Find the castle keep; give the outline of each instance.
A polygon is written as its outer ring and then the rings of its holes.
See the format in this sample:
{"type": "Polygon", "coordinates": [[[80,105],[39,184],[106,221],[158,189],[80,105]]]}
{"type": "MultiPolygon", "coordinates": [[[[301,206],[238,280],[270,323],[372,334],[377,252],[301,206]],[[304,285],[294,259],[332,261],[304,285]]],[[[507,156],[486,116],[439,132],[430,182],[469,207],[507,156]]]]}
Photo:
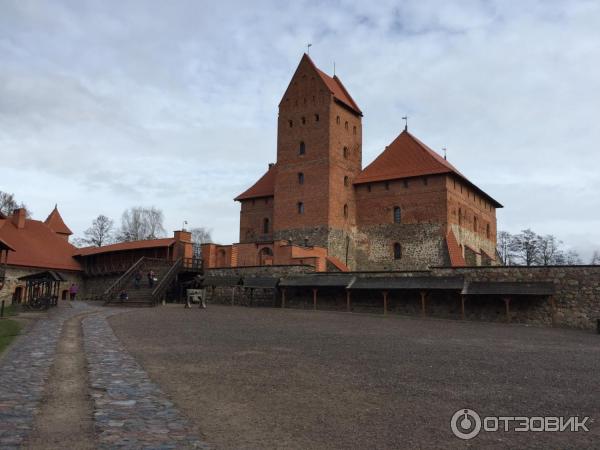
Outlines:
{"type": "Polygon", "coordinates": [[[446,160],[404,129],[368,167],[362,168],[362,111],[337,76],[331,77],[318,69],[306,53],[302,58],[279,105],[277,145],[277,160],[255,184],[235,198],[241,205],[239,243],[225,246],[210,244],[203,248],[204,267],[236,267],[266,265],[309,264],[320,270],[418,270],[435,266],[496,265],[496,209],[503,206],[472,183],[446,160]]]}

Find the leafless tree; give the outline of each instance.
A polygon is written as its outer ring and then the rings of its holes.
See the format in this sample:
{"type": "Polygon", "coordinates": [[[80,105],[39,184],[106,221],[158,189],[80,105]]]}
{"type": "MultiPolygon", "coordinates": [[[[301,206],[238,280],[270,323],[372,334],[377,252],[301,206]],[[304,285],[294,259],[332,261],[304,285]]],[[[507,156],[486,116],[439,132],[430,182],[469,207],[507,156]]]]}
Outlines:
{"type": "Polygon", "coordinates": [[[132,241],[148,239],[153,239],[161,237],[165,235],[165,230],[163,224],[163,215],[162,211],[153,207],[149,208],[139,207],[132,207],[122,213],[121,224],[120,230],[117,236],[117,240],[122,242],[127,241],[132,241]]]}
{"type": "Polygon", "coordinates": [[[101,214],[93,221],[92,226],[84,231],[84,238],[77,240],[76,242],[86,245],[100,247],[100,246],[110,244],[113,240],[112,232],[114,223],[111,219],[106,216],[101,214]]]}
{"type": "Polygon", "coordinates": [[[0,214],[7,216],[11,215],[15,209],[21,208],[25,208],[27,217],[31,217],[31,213],[28,209],[24,203],[17,202],[15,198],[13,193],[9,193],[0,191],[0,214]]]}
{"type": "Polygon", "coordinates": [[[590,262],[591,265],[600,265],[600,251],[596,250],[597,251],[594,251],[592,258],[590,262]]]}
{"type": "Polygon", "coordinates": [[[562,242],[552,235],[546,235],[544,236],[538,236],[537,244],[538,246],[538,251],[537,264],[542,265],[556,265],[561,264],[561,262],[564,258],[564,252],[560,248],[562,242]]]}
{"type": "Polygon", "coordinates": [[[497,252],[500,259],[501,265],[512,265],[511,241],[513,237],[509,232],[503,231],[499,231],[497,237],[497,252]]]}
{"type": "Polygon", "coordinates": [[[201,258],[201,245],[203,244],[212,242],[211,230],[204,227],[195,227],[190,230],[191,234],[192,234],[193,252],[195,258],[201,258]]]}
{"type": "Polygon", "coordinates": [[[530,229],[526,229],[511,239],[510,248],[511,251],[517,259],[524,265],[528,266],[535,265],[538,259],[540,251],[539,246],[539,236],[530,229]]]}
{"type": "Polygon", "coordinates": [[[582,261],[577,251],[573,250],[569,250],[565,255],[565,264],[570,265],[581,265],[582,261]]]}

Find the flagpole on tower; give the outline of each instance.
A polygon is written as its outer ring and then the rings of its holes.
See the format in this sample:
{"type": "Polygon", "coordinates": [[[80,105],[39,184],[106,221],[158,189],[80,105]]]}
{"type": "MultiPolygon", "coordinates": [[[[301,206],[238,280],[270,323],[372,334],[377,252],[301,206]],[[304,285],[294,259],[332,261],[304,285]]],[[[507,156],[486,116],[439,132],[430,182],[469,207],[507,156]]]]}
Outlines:
{"type": "Polygon", "coordinates": [[[310,48],[312,45],[311,43],[307,43],[307,54],[310,55],[310,48]]]}

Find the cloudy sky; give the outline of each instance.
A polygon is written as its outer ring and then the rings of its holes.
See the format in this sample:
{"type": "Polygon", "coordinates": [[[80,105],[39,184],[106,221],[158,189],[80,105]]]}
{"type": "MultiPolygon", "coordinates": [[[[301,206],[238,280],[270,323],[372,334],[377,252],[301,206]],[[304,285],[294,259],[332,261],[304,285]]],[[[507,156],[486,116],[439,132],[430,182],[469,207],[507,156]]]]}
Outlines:
{"type": "Polygon", "coordinates": [[[409,114],[409,130],[434,149],[448,148],[448,159],[478,185],[506,206],[498,213],[499,228],[514,232],[529,226],[540,234],[553,233],[587,257],[600,244],[600,3],[596,1],[337,1],[168,1],[54,1],[0,0],[0,190],[13,192],[32,209],[35,218],[45,218],[56,202],[69,226],[79,235],[100,212],[118,220],[124,208],[136,205],[155,206],[164,210],[168,232],[188,221],[190,225],[211,227],[214,239],[226,244],[237,240],[239,207],[232,199],[258,178],[275,158],[277,105],[309,41],[312,59],[329,74],[336,62],[336,71],[364,112],[363,165],[367,164],[402,130],[402,115],[409,114]]]}

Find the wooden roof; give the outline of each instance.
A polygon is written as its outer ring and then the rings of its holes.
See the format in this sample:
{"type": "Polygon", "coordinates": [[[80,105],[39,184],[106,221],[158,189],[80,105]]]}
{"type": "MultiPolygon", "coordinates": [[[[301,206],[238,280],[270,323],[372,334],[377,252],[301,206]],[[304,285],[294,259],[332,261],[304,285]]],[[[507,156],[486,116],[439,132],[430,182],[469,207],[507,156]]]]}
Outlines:
{"type": "Polygon", "coordinates": [[[460,291],[463,289],[464,281],[462,277],[376,277],[370,276],[368,277],[357,277],[353,283],[348,286],[348,290],[449,290],[460,291]]]}
{"type": "Polygon", "coordinates": [[[554,294],[555,290],[554,284],[550,282],[470,282],[465,284],[462,294],[465,295],[512,295],[535,296],[549,296],[554,294]]]}
{"type": "Polygon", "coordinates": [[[76,253],[76,256],[86,257],[87,256],[105,253],[126,251],[133,250],[151,248],[156,248],[169,247],[175,243],[175,238],[163,238],[161,239],[154,239],[124,242],[98,247],[87,247],[79,249],[76,253]]]}

